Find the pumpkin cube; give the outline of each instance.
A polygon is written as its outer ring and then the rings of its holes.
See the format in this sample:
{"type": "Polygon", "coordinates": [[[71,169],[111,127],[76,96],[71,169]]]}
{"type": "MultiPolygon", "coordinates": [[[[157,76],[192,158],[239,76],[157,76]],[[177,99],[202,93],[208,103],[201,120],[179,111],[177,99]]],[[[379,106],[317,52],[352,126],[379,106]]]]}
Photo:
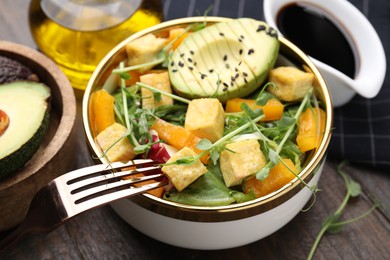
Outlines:
{"type": "Polygon", "coordinates": [[[201,138],[205,138],[211,141],[211,142],[215,142],[220,139],[223,135],[224,129],[224,110],[219,100],[215,98],[202,98],[200,99],[195,99],[191,101],[188,107],[186,115],[185,125],[184,127],[195,135],[201,138]]]}
{"type": "Polygon", "coordinates": [[[243,185],[243,189],[245,193],[250,193],[248,192],[253,191],[256,197],[261,197],[273,192],[279,189],[294,179],[298,173],[298,171],[291,159],[286,159],[286,158],[274,166],[270,171],[268,177],[263,180],[259,180],[254,176],[247,179],[243,185]]]}
{"type": "Polygon", "coordinates": [[[254,174],[260,170],[266,165],[266,161],[265,157],[260,148],[259,142],[255,139],[251,139],[249,140],[245,140],[233,142],[226,145],[226,150],[221,151],[220,160],[220,167],[225,183],[228,187],[235,186],[241,184],[243,179],[248,176],[254,174]]]}
{"type": "MultiPolygon", "coordinates": [[[[207,169],[198,158],[195,163],[188,165],[180,165],[176,164],[168,165],[163,166],[162,169],[163,173],[167,175],[167,176],[178,191],[180,192],[202,175],[207,172],[207,169]]],[[[196,156],[196,154],[191,148],[185,147],[179,151],[172,156],[167,162],[167,164],[174,162],[181,158],[193,156],[196,156]]]]}

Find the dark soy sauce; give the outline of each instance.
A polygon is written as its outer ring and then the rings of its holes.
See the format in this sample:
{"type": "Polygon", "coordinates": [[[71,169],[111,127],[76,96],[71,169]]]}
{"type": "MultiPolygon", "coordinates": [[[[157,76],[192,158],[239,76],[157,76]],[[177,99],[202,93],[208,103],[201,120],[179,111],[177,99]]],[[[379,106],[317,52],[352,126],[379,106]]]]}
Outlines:
{"type": "Polygon", "coordinates": [[[353,78],[355,74],[355,60],[354,55],[349,43],[341,32],[330,20],[323,16],[306,9],[305,7],[295,4],[290,4],[281,9],[277,16],[277,25],[281,33],[288,39],[310,56],[319,60],[353,78]]]}

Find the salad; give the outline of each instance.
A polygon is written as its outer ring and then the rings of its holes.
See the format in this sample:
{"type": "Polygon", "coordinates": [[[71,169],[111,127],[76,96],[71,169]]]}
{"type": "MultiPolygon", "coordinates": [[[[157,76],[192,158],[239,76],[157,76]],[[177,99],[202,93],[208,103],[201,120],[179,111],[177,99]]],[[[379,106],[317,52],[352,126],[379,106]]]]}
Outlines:
{"type": "Polygon", "coordinates": [[[324,131],[326,115],[313,89],[314,74],[304,67],[276,65],[279,51],[278,33],[264,22],[246,18],[240,18],[210,25],[204,23],[191,25],[187,27],[173,27],[163,32],[147,34],[126,44],[127,58],[115,68],[102,88],[93,92],[90,98],[90,120],[96,143],[101,149],[102,155],[110,162],[132,160],[136,158],[149,158],[162,166],[161,170],[170,181],[170,185],[150,191],[154,196],[180,203],[199,206],[219,206],[248,201],[274,192],[297,178],[308,153],[318,147],[324,131]]]}

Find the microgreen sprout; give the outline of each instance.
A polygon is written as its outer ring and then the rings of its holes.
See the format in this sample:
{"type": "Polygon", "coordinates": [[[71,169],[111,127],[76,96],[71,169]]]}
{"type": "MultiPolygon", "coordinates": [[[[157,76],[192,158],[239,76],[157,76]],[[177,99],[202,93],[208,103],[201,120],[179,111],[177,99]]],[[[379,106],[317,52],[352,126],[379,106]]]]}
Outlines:
{"type": "Polygon", "coordinates": [[[338,167],[337,171],[342,177],[344,181],[346,188],[346,194],[342,202],[336,211],[331,215],[324,221],[320,230],[313,244],[307,259],[312,259],[317,248],[322,238],[326,232],[335,233],[339,232],[343,226],[359,220],[365,217],[369,214],[375,209],[381,206],[381,204],[378,200],[374,200],[374,203],[367,211],[356,217],[345,221],[339,221],[346,206],[350,198],[359,196],[362,192],[360,184],[353,180],[344,172],[343,167],[346,162],[342,162],[338,167]]]}

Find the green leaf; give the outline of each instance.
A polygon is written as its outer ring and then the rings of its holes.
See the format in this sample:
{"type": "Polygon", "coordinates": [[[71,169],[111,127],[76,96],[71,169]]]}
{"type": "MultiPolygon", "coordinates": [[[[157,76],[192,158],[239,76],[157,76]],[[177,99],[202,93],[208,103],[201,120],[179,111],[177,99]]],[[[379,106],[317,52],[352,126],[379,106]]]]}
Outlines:
{"type": "Polygon", "coordinates": [[[288,116],[284,115],[279,121],[277,126],[280,131],[283,131],[287,129],[291,126],[295,124],[296,122],[295,118],[288,116]]]}
{"type": "Polygon", "coordinates": [[[150,149],[150,145],[148,144],[144,144],[146,145],[139,145],[135,147],[134,148],[134,152],[137,154],[142,154],[146,152],[150,149]]]}
{"type": "Polygon", "coordinates": [[[211,159],[213,164],[216,165],[217,165],[217,163],[220,157],[220,154],[219,149],[211,149],[210,154],[210,159],[211,159]]]}
{"type": "Polygon", "coordinates": [[[211,149],[213,146],[212,142],[207,139],[202,139],[197,143],[196,147],[200,150],[206,150],[206,151],[211,149]]]}
{"type": "Polygon", "coordinates": [[[188,157],[183,157],[178,159],[174,162],[172,162],[172,164],[183,165],[191,165],[195,163],[197,158],[196,158],[192,156],[186,156],[188,157]]]}
{"type": "Polygon", "coordinates": [[[261,180],[261,181],[267,178],[269,174],[270,168],[268,167],[263,167],[260,171],[256,173],[256,179],[261,180]]]}
{"type": "Polygon", "coordinates": [[[153,95],[155,101],[159,102],[162,101],[162,94],[159,92],[152,91],[153,95]]]}
{"type": "Polygon", "coordinates": [[[234,198],[231,194],[231,190],[227,188],[223,181],[221,174],[219,172],[218,167],[211,167],[208,172],[201,176],[194,182],[181,192],[174,192],[167,195],[165,197],[167,200],[185,204],[199,206],[222,206],[231,204],[235,202],[234,198]]]}
{"type": "Polygon", "coordinates": [[[126,72],[123,72],[119,74],[121,79],[127,80],[131,79],[131,75],[130,74],[126,72]]]}
{"type": "Polygon", "coordinates": [[[270,98],[273,98],[273,95],[268,92],[264,91],[265,92],[261,92],[256,99],[256,105],[262,106],[266,105],[266,104],[270,98]]]}
{"type": "Polygon", "coordinates": [[[278,153],[274,150],[273,149],[269,149],[268,154],[270,161],[276,165],[279,161],[279,157],[278,153]]]}
{"type": "Polygon", "coordinates": [[[257,109],[253,110],[249,105],[243,102],[242,104],[241,102],[240,109],[243,111],[252,119],[253,119],[262,115],[263,115],[263,113],[262,109],[257,109]]]}
{"type": "Polygon", "coordinates": [[[350,179],[347,184],[349,192],[352,197],[356,197],[360,195],[362,191],[361,188],[360,184],[350,179]]]}
{"type": "Polygon", "coordinates": [[[254,191],[252,190],[246,194],[242,192],[239,192],[235,190],[232,190],[230,194],[235,199],[236,203],[240,203],[256,199],[256,197],[254,191]]]}

